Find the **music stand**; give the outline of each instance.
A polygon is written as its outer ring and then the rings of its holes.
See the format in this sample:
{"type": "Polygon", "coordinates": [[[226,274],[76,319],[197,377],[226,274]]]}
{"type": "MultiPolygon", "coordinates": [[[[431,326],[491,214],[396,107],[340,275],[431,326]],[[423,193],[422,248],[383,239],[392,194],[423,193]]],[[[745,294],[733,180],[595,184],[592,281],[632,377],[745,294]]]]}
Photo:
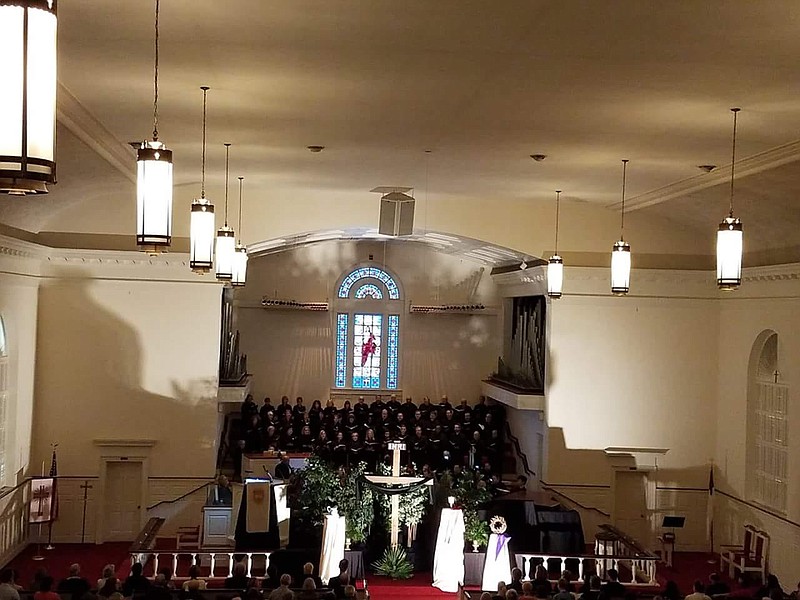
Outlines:
{"type": "Polygon", "coordinates": [[[676,537],[675,533],[675,529],[683,528],[685,524],[685,517],[681,516],[664,516],[661,525],[662,529],[669,529],[670,531],[663,533],[659,538],[662,544],[662,560],[670,569],[673,565],[672,557],[674,550],[676,537]]]}

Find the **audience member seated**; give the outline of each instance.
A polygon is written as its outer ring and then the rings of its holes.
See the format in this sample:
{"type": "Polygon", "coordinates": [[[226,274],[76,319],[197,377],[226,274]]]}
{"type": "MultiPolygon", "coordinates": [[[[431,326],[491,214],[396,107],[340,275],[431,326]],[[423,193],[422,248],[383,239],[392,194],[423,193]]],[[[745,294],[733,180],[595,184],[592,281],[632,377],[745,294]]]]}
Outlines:
{"type": "Polygon", "coordinates": [[[304,581],[309,578],[313,581],[315,585],[315,589],[317,589],[325,587],[321,579],[313,573],[314,569],[314,565],[310,562],[306,562],[303,567],[303,573],[304,581]]]}
{"type": "Polygon", "coordinates": [[[20,600],[20,596],[14,581],[14,571],[11,569],[3,569],[0,573],[0,600],[20,600]]]}
{"type": "Polygon", "coordinates": [[[533,585],[531,581],[527,581],[522,583],[522,593],[521,598],[534,598],[534,590],[533,585]]]}
{"type": "Polygon", "coordinates": [[[511,572],[511,582],[507,586],[508,589],[513,589],[520,593],[522,592],[522,576],[523,574],[521,569],[515,567],[511,572]]]}
{"type": "Polygon", "coordinates": [[[345,598],[344,587],[355,585],[355,579],[350,576],[349,569],[349,563],[348,559],[342,559],[339,563],[339,574],[329,580],[328,585],[336,598],[345,598]]]}
{"type": "Polygon", "coordinates": [[[60,581],[57,587],[57,593],[71,596],[74,600],[78,600],[86,593],[90,590],[91,586],[87,579],[80,576],[80,566],[77,562],[70,566],[68,577],[60,581]]]}
{"type": "Polygon", "coordinates": [[[489,592],[483,592],[481,595],[479,600],[492,600],[493,597],[491,593],[489,592]]]}
{"type": "Polygon", "coordinates": [[[532,580],[535,598],[548,598],[553,590],[549,581],[547,570],[542,565],[538,565],[536,569],[534,579],[532,580]]]}
{"type": "Polygon", "coordinates": [[[271,592],[268,597],[268,600],[294,600],[294,594],[289,587],[292,581],[291,576],[287,574],[283,574],[280,578],[280,585],[271,592]]]}
{"type": "Polygon", "coordinates": [[[96,589],[98,590],[102,589],[105,585],[107,579],[114,577],[116,572],[114,564],[108,564],[103,567],[101,578],[97,580],[97,584],[96,589]]]}
{"type": "Polygon", "coordinates": [[[39,590],[34,593],[33,600],[61,600],[60,596],[52,590],[54,583],[53,577],[48,576],[44,576],[40,582],[39,590]]]}
{"type": "Polygon", "coordinates": [[[505,600],[518,600],[519,596],[518,592],[514,589],[510,588],[508,588],[505,595],[505,600]]]}
{"type": "Polygon", "coordinates": [[[723,581],[718,573],[712,573],[709,577],[709,584],[706,588],[705,592],[707,595],[712,597],[717,595],[728,594],[730,590],[729,586],[723,581]]]}
{"type": "Polygon", "coordinates": [[[740,573],[737,579],[737,587],[729,593],[728,598],[754,598],[761,587],[752,583],[748,573],[740,573]]]}
{"type": "Polygon", "coordinates": [[[606,573],[607,577],[607,582],[601,586],[601,600],[607,600],[625,598],[626,594],[626,589],[619,581],[619,576],[616,569],[608,569],[606,573]]]}
{"type": "Polygon", "coordinates": [[[122,586],[122,592],[125,597],[131,597],[136,593],[144,593],[148,590],[150,583],[148,579],[142,575],[143,568],[142,564],[137,562],[132,565],[131,573],[126,579],[122,586]]]}
{"type": "Polygon", "coordinates": [[[144,597],[144,600],[171,600],[171,592],[168,586],[169,582],[164,573],[159,573],[153,581],[152,585],[150,585],[144,597]]]}
{"type": "Polygon", "coordinates": [[[224,586],[227,589],[233,589],[246,590],[249,588],[250,580],[247,576],[246,571],[246,565],[242,562],[237,562],[233,568],[233,573],[231,577],[226,578],[224,586]]]}
{"type": "Polygon", "coordinates": [[[687,595],[685,600],[711,600],[704,592],[704,584],[700,580],[696,580],[693,585],[693,593],[687,595]]]}
{"type": "Polygon", "coordinates": [[[557,585],[558,589],[557,593],[553,596],[553,600],[575,600],[575,596],[568,590],[569,585],[569,581],[563,577],[559,579],[557,585]]]}
{"type": "Polygon", "coordinates": [[[300,592],[295,595],[297,600],[317,600],[317,596],[316,591],[317,587],[312,577],[306,577],[303,582],[302,587],[300,592]]]}
{"type": "Polygon", "coordinates": [[[497,593],[493,596],[493,600],[505,600],[506,593],[508,590],[506,583],[503,580],[498,583],[498,588],[497,593]]]}
{"type": "Polygon", "coordinates": [[[344,594],[344,598],[347,600],[354,600],[356,597],[356,590],[354,585],[346,585],[343,590],[344,594]]]}
{"type": "Polygon", "coordinates": [[[183,583],[182,590],[186,592],[194,590],[206,590],[206,584],[205,580],[200,578],[200,568],[196,565],[192,565],[188,570],[189,579],[183,583]]]}

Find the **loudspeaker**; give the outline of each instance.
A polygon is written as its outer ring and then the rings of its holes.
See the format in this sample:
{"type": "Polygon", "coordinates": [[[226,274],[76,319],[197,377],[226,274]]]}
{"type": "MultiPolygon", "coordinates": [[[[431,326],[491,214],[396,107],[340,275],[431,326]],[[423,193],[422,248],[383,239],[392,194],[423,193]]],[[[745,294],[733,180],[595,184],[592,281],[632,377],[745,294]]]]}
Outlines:
{"type": "Polygon", "coordinates": [[[411,235],[413,228],[414,208],[415,202],[414,198],[404,193],[398,192],[392,192],[381,197],[380,206],[379,229],[379,233],[384,235],[395,236],[411,235]]]}

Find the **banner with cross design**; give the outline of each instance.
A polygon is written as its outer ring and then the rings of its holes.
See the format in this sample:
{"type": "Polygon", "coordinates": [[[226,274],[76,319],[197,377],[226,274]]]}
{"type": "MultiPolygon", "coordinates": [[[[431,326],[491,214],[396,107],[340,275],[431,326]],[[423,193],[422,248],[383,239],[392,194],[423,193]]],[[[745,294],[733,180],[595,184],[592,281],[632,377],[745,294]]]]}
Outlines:
{"type": "Polygon", "coordinates": [[[29,523],[35,524],[51,522],[55,517],[56,504],[55,501],[55,478],[47,477],[49,478],[37,478],[32,480],[31,485],[31,493],[29,523]]]}

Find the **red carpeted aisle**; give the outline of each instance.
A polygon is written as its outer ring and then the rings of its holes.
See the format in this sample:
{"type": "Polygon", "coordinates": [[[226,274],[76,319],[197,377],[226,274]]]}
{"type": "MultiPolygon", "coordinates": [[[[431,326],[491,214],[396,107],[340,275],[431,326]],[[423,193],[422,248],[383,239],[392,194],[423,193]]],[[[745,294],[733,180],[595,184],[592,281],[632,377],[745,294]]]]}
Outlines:
{"type": "Polygon", "coordinates": [[[367,579],[371,600],[411,600],[417,598],[425,598],[453,600],[457,597],[457,593],[445,593],[432,586],[432,577],[430,572],[415,573],[411,579],[403,580],[394,580],[384,577],[369,575],[367,579]]]}
{"type": "Polygon", "coordinates": [[[80,563],[82,575],[88,579],[93,585],[101,576],[103,567],[107,564],[115,564],[118,579],[127,576],[130,570],[130,556],[127,551],[130,546],[130,542],[118,542],[120,543],[90,544],[57,544],[54,550],[46,551],[43,544],[40,549],[34,544],[29,546],[7,566],[17,571],[18,575],[17,583],[27,588],[32,580],[35,572],[42,567],[58,581],[62,578],[68,576],[70,564],[80,563]],[[45,558],[40,561],[32,560],[37,553],[45,558]]]}

